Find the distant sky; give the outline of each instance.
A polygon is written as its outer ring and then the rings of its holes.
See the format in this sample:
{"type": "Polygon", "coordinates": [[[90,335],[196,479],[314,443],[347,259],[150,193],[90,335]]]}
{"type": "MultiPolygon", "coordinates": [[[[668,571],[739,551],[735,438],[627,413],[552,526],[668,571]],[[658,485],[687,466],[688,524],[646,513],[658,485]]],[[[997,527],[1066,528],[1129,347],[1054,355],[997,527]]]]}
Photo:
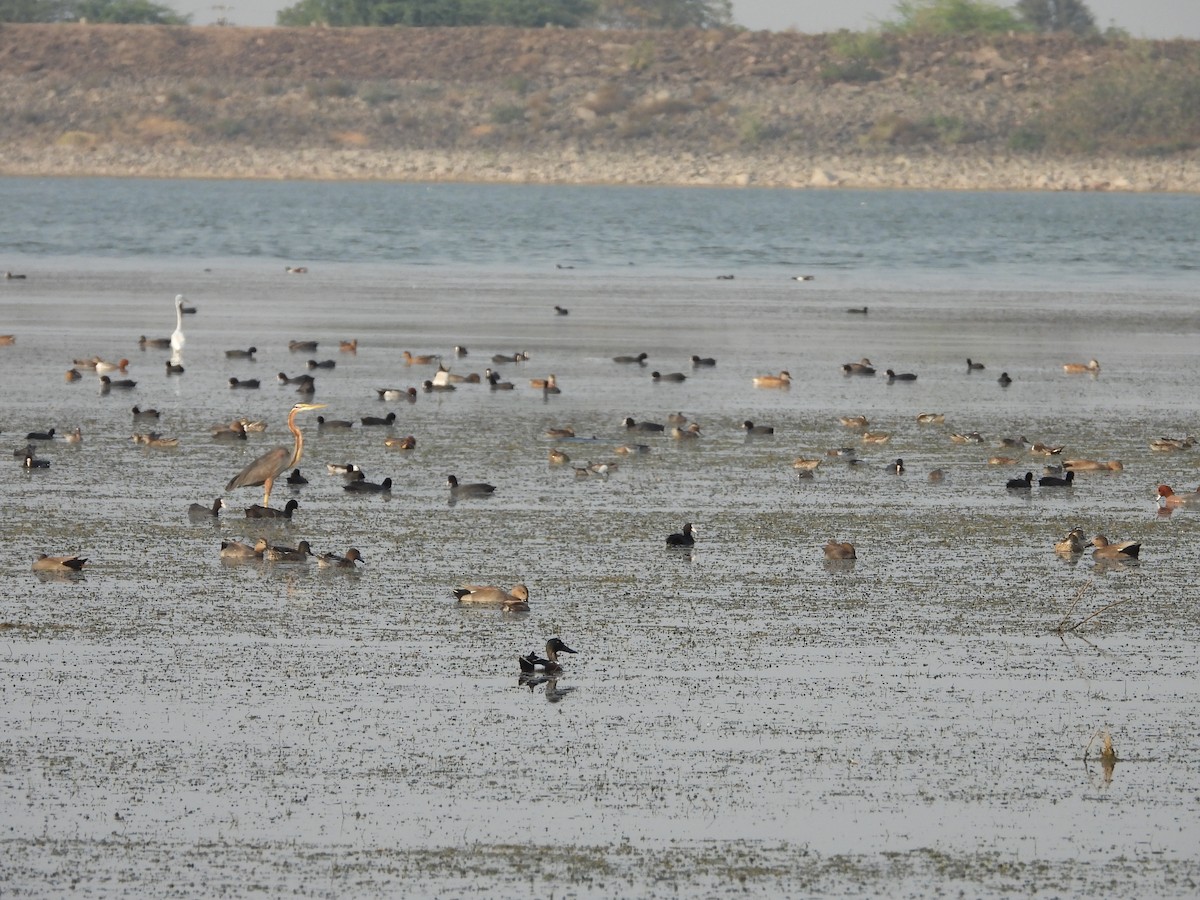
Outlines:
{"type": "MultiPolygon", "coordinates": [[[[863,30],[894,17],[896,0],[733,0],[734,19],[739,24],[753,30],[784,30],[789,28],[808,33],[823,33],[840,29],[863,30]]],[[[1111,25],[1126,29],[1133,37],[1162,38],[1181,37],[1200,40],[1200,0],[1084,0],[1102,29],[1111,25]]],[[[192,16],[193,24],[210,24],[223,14],[235,25],[252,26],[274,25],[276,12],[295,0],[217,0],[209,4],[201,0],[160,0],[166,5],[192,16]]],[[[1014,2],[999,1],[999,5],[1011,6],[1014,2]]]]}

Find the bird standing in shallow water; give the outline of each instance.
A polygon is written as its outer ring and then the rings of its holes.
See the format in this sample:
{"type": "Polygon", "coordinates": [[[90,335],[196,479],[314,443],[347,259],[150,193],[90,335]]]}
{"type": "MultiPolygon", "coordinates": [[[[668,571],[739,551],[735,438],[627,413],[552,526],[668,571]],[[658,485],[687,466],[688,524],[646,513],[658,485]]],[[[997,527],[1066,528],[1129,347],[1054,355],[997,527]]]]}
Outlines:
{"type": "Polygon", "coordinates": [[[263,485],[264,489],[263,507],[268,507],[271,490],[275,479],[283,472],[294,467],[301,460],[303,449],[303,436],[295,421],[297,413],[324,408],[326,404],[313,404],[300,402],[293,406],[288,417],[287,426],[294,438],[294,445],[290,453],[286,447],[277,447],[258,457],[227,483],[225,490],[229,491],[239,487],[263,485]]]}

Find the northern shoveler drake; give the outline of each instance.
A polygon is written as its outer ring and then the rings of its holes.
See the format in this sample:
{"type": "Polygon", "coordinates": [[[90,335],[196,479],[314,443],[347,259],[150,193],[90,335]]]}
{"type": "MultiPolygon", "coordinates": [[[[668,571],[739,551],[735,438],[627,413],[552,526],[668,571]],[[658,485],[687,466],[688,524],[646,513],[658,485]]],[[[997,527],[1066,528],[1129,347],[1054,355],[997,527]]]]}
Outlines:
{"type": "Polygon", "coordinates": [[[32,570],[36,572],[51,572],[78,571],[82,569],[88,560],[75,555],[69,556],[49,556],[45,554],[39,554],[32,564],[32,570]]]}
{"type": "Polygon", "coordinates": [[[269,547],[264,554],[266,560],[274,562],[293,562],[306,563],[310,557],[314,555],[308,542],[302,539],[295,548],[281,547],[269,547]]]}
{"type": "Polygon", "coordinates": [[[831,541],[826,544],[824,548],[824,555],[827,560],[851,560],[856,559],[856,550],[853,544],[849,542],[839,542],[831,541]]]}
{"type": "Polygon", "coordinates": [[[1093,358],[1087,364],[1079,363],[1068,363],[1063,365],[1064,372],[1068,374],[1098,374],[1100,371],[1100,365],[1097,360],[1093,358]]]}
{"type": "Polygon", "coordinates": [[[681,532],[668,535],[666,539],[667,546],[672,547],[694,547],[696,531],[691,523],[686,523],[681,532]]]}
{"type": "Polygon", "coordinates": [[[975,443],[982,443],[984,439],[982,435],[977,431],[966,433],[952,433],[949,440],[954,443],[964,444],[975,443]]]}
{"type": "Polygon", "coordinates": [[[1091,542],[1093,548],[1093,557],[1101,559],[1135,559],[1139,557],[1141,543],[1134,541],[1125,541],[1113,544],[1103,535],[1096,535],[1091,542]]]}
{"type": "Polygon", "coordinates": [[[1054,456],[1061,455],[1065,448],[1061,445],[1055,446],[1047,445],[1039,441],[1034,443],[1030,448],[1029,452],[1035,455],[1048,456],[1054,456]]]}
{"type": "Polygon", "coordinates": [[[526,673],[539,672],[554,673],[563,671],[562,667],[557,658],[559,653],[569,653],[574,654],[578,652],[570,648],[557,636],[547,641],[545,649],[546,658],[538,657],[536,650],[519,658],[519,667],[521,671],[526,673]]]}
{"type": "Polygon", "coordinates": [[[327,553],[318,557],[318,565],[325,568],[356,569],[358,561],[366,562],[358,549],[351,547],[344,556],[331,553],[327,553]]]}
{"type": "Polygon", "coordinates": [[[529,592],[526,585],[519,583],[514,585],[510,591],[506,591],[498,587],[491,585],[484,586],[470,585],[454,590],[453,593],[459,603],[481,606],[503,606],[518,603],[529,603],[529,592]]]}
{"type": "Polygon", "coordinates": [[[764,388],[786,388],[790,386],[792,379],[789,372],[785,370],[781,370],[778,375],[761,375],[753,378],[753,383],[755,387],[764,388]]]}
{"type": "Polygon", "coordinates": [[[1156,493],[1159,506],[1169,509],[1194,505],[1200,507],[1200,491],[1190,493],[1176,494],[1169,485],[1159,484],[1156,493]]]}
{"type": "Polygon", "coordinates": [[[1085,540],[1085,534],[1081,528],[1075,527],[1070,530],[1060,541],[1056,542],[1054,549],[1056,553],[1061,556],[1074,556],[1082,553],[1087,543],[1085,540]]]}

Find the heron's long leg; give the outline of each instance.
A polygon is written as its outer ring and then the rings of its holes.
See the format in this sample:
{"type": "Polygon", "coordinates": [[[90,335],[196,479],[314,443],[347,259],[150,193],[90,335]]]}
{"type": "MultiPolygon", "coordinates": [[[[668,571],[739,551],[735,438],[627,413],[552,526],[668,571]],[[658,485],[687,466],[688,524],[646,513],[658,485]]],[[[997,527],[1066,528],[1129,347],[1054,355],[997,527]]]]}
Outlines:
{"type": "Polygon", "coordinates": [[[269,507],[269,499],[273,485],[273,478],[269,477],[263,482],[264,488],[264,498],[263,507],[269,507]]]}

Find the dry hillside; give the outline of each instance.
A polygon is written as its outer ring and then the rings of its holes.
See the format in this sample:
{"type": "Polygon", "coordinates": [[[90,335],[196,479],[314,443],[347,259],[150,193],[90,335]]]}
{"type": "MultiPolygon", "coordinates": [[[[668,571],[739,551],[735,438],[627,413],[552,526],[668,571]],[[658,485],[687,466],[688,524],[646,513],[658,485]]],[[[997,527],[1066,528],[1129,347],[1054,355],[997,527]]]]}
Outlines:
{"type": "MultiPolygon", "coordinates": [[[[1129,58],[1130,48],[1055,36],[889,41],[887,59],[875,62],[878,80],[850,83],[831,77],[847,65],[846,49],[836,36],[727,31],[642,32],[491,29],[268,29],[59,25],[0,26],[0,90],[6,114],[0,121],[0,171],[379,177],[465,177],[552,180],[816,183],[891,183],[890,169],[927,170],[954,187],[986,171],[1027,170],[1053,180],[1065,162],[1020,157],[1009,150],[1014,133],[1070,90],[1129,58]]],[[[1193,189],[1197,154],[1187,151],[1168,161],[1086,161],[1139,173],[1149,164],[1158,182],[1131,186],[1193,189]],[[1179,173],[1164,184],[1160,170],[1179,173]]],[[[1196,44],[1173,42],[1139,46],[1164,65],[1196,65],[1196,44]]]]}

